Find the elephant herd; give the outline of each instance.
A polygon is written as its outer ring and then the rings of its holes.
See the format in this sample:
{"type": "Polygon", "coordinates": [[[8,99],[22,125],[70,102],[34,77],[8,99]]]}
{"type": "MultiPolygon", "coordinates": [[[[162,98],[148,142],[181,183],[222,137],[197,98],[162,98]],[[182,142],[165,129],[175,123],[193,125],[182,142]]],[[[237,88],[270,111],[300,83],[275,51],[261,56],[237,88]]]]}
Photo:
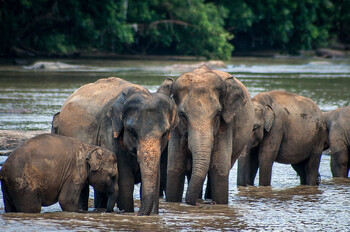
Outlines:
{"type": "Polygon", "coordinates": [[[227,73],[202,66],[194,71],[182,74],[176,81],[168,78],[162,83],[156,93],[150,93],[146,88],[115,77],[100,80],[83,86],[77,90],[66,100],[61,109],[53,118],[51,134],[43,134],[30,139],[14,150],[4,164],[0,174],[6,212],[40,212],[42,206],[47,206],[58,202],[64,211],[88,210],[89,184],[94,188],[94,208],[105,208],[107,212],[112,212],[116,202],[119,209],[128,212],[134,212],[134,185],[140,183],[141,205],[137,215],[148,215],[158,212],[160,196],[164,190],[168,202],[182,202],[185,179],[189,180],[185,200],[187,204],[196,205],[202,197],[203,185],[206,179],[205,198],[217,204],[228,204],[228,179],[231,168],[238,158],[237,184],[241,186],[254,185],[254,180],[259,168],[259,185],[267,186],[271,184],[271,171],[274,162],[291,164],[299,176],[301,184],[314,185],[319,183],[319,168],[322,151],[331,148],[331,170],[334,177],[347,177],[350,166],[349,150],[350,140],[350,106],[323,113],[311,99],[283,91],[263,92],[251,98],[247,89],[240,81],[227,73]]]}

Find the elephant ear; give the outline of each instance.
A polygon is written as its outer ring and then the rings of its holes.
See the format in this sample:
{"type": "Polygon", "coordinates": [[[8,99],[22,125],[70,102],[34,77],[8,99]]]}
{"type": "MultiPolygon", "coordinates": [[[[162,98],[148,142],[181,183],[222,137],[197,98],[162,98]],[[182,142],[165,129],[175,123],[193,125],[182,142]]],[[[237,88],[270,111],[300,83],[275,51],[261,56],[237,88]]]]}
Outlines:
{"type": "Polygon", "coordinates": [[[226,123],[230,123],[234,117],[242,108],[245,105],[247,101],[245,93],[243,89],[238,83],[235,79],[235,78],[231,76],[231,77],[225,79],[226,90],[223,99],[223,107],[222,116],[226,123]]]}
{"type": "Polygon", "coordinates": [[[101,166],[102,162],[102,150],[100,148],[96,148],[92,150],[86,155],[86,159],[88,163],[90,166],[90,170],[95,171],[99,170],[101,166]]]}
{"type": "Polygon", "coordinates": [[[271,106],[267,105],[265,108],[265,117],[264,128],[267,132],[271,132],[270,131],[275,122],[275,114],[271,106]]]}
{"type": "Polygon", "coordinates": [[[172,87],[174,83],[174,79],[170,78],[166,78],[159,88],[158,87],[157,93],[161,93],[169,97],[171,96],[172,88],[172,87]]]}
{"type": "Polygon", "coordinates": [[[173,102],[173,108],[172,112],[173,112],[172,116],[171,125],[171,130],[175,128],[178,124],[179,122],[179,118],[176,104],[175,103],[172,99],[171,101],[173,102]]]}
{"type": "Polygon", "coordinates": [[[111,119],[112,125],[113,137],[114,139],[118,138],[121,133],[123,130],[124,125],[123,124],[123,108],[127,93],[124,90],[120,95],[115,101],[110,109],[107,114],[107,117],[111,119]]]}

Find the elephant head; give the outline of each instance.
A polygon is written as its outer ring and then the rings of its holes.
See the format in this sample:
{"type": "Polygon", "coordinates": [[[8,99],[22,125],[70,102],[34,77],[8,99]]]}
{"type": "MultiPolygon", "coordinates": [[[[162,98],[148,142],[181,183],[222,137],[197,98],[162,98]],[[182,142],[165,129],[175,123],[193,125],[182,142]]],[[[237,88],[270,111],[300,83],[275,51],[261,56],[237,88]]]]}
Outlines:
{"type": "Polygon", "coordinates": [[[178,107],[178,112],[180,120],[178,127],[179,133],[187,140],[188,148],[192,155],[192,173],[186,195],[186,202],[189,204],[196,204],[196,201],[201,191],[203,183],[208,172],[211,160],[211,156],[215,141],[220,125],[225,124],[229,124],[233,121],[234,117],[246,103],[246,96],[239,82],[233,77],[227,73],[209,69],[204,66],[189,73],[185,73],[180,76],[174,84],[172,89],[173,97],[178,107]]]}
{"type": "Polygon", "coordinates": [[[112,212],[115,204],[117,200],[119,187],[118,184],[118,176],[117,159],[114,153],[106,149],[100,148],[95,148],[89,152],[86,156],[87,163],[89,164],[89,171],[88,180],[91,185],[98,191],[106,193],[108,197],[107,207],[106,208],[106,212],[112,212]]]}
{"type": "Polygon", "coordinates": [[[275,120],[276,116],[271,104],[262,104],[255,99],[253,98],[252,102],[254,107],[255,113],[255,117],[254,126],[253,128],[251,140],[252,148],[258,146],[263,139],[265,133],[269,133],[275,123],[275,120]]]}
{"type": "Polygon", "coordinates": [[[141,177],[141,206],[138,215],[150,215],[154,201],[159,198],[159,188],[158,184],[159,178],[159,170],[161,154],[170,139],[170,132],[176,125],[178,120],[176,106],[174,102],[169,98],[170,92],[169,87],[173,84],[173,79],[167,79],[161,86],[156,93],[151,93],[146,90],[133,87],[126,90],[118,97],[112,106],[108,116],[111,118],[114,139],[117,140],[121,147],[130,154],[136,156],[140,167],[141,177]]]}

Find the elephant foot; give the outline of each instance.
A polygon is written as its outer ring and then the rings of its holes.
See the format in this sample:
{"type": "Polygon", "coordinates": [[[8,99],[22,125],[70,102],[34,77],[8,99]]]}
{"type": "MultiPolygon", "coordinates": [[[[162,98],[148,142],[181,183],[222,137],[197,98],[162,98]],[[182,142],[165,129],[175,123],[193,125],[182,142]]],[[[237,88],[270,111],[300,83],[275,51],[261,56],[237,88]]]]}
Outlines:
{"type": "Polygon", "coordinates": [[[216,202],[212,200],[207,199],[205,200],[197,200],[195,205],[198,206],[200,206],[202,204],[213,205],[217,205],[217,203],[216,202]]]}

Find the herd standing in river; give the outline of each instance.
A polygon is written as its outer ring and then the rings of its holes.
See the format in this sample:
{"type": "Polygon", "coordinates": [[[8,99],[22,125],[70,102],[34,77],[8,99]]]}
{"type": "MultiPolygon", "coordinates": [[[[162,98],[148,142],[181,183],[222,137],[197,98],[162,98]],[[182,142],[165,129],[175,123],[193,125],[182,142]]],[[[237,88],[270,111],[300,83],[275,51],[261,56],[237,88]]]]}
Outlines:
{"type": "Polygon", "coordinates": [[[237,184],[241,186],[254,185],[254,180],[259,168],[259,185],[267,186],[271,185],[271,171],[274,162],[291,164],[299,176],[301,185],[317,185],[320,181],[318,172],[322,151],[331,148],[331,170],[334,177],[348,177],[350,161],[348,148],[350,144],[350,106],[323,113],[311,99],[283,91],[262,92],[251,99],[245,86],[238,80],[227,73],[203,67],[182,75],[175,81],[167,77],[155,94],[151,93],[145,88],[118,78],[112,77],[84,85],[73,93],[65,102],[60,111],[53,118],[51,134],[43,134],[28,140],[14,150],[4,164],[0,172],[4,203],[6,212],[41,212],[41,206],[47,206],[58,202],[64,211],[88,210],[89,184],[94,187],[94,208],[105,208],[107,212],[112,212],[116,202],[119,209],[126,212],[134,212],[133,185],[140,183],[141,205],[137,215],[148,215],[159,211],[159,196],[165,192],[166,200],[172,202],[181,202],[186,178],[189,182],[185,198],[186,203],[196,206],[202,195],[203,183],[207,177],[206,198],[217,204],[228,204],[228,180],[230,170],[238,158],[237,184]]]}

